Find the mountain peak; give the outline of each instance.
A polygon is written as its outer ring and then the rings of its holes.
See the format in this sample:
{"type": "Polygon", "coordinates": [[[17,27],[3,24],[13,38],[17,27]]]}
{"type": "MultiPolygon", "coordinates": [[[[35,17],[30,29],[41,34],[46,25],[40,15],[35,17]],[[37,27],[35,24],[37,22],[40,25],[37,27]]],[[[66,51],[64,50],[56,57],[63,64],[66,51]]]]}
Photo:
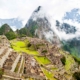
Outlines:
{"type": "Polygon", "coordinates": [[[8,24],[3,24],[0,28],[0,35],[4,35],[10,40],[16,38],[16,34],[15,33],[8,24]]]}
{"type": "Polygon", "coordinates": [[[55,44],[59,43],[59,39],[57,35],[56,35],[54,31],[52,31],[51,27],[51,23],[50,22],[47,14],[46,13],[46,12],[43,7],[39,6],[32,14],[29,20],[28,21],[28,22],[25,26],[29,32],[29,35],[27,36],[34,36],[39,38],[42,39],[49,41],[51,43],[57,43],[55,44]],[[46,36],[46,34],[47,34],[47,35],[46,36]],[[56,37],[55,38],[55,36],[56,36],[56,37]]]}
{"type": "Polygon", "coordinates": [[[37,12],[40,11],[41,7],[42,6],[38,6],[38,8],[33,12],[37,12]]]}
{"type": "Polygon", "coordinates": [[[5,30],[9,30],[7,31],[12,30],[8,24],[6,23],[2,25],[1,28],[5,30]]]}
{"type": "Polygon", "coordinates": [[[32,20],[36,20],[36,18],[45,18],[43,17],[47,16],[45,9],[41,6],[38,6],[37,9],[35,9],[31,17],[32,18],[34,19],[32,20]]]}

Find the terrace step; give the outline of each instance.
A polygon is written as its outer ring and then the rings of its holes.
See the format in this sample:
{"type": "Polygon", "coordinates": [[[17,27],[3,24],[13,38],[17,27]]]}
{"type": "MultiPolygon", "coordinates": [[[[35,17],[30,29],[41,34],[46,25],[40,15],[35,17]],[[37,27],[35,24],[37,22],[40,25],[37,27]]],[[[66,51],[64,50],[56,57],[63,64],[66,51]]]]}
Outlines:
{"type": "Polygon", "coordinates": [[[21,68],[23,64],[23,61],[24,59],[22,55],[21,60],[20,66],[18,72],[19,74],[21,69],[21,68]]]}
{"type": "Polygon", "coordinates": [[[7,70],[11,70],[12,68],[12,66],[14,62],[16,59],[16,57],[19,55],[15,52],[11,52],[8,57],[3,66],[3,68],[7,70]]]}
{"type": "Polygon", "coordinates": [[[11,71],[14,72],[15,69],[21,56],[22,55],[18,55],[16,59],[12,65],[12,67],[11,71]]]}
{"type": "Polygon", "coordinates": [[[4,63],[7,59],[9,55],[12,50],[13,49],[8,49],[6,53],[0,60],[0,68],[2,68],[4,63]]]}
{"type": "Polygon", "coordinates": [[[0,57],[1,59],[3,55],[4,56],[6,53],[8,49],[7,47],[3,47],[1,48],[0,49],[0,57]]]}

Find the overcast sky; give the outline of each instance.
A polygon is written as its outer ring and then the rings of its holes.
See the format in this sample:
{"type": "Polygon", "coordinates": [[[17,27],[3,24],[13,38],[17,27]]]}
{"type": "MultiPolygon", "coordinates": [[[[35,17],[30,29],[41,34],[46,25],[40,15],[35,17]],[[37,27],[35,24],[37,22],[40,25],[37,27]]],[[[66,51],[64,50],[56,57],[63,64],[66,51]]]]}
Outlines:
{"type": "Polygon", "coordinates": [[[0,18],[4,18],[2,19],[9,18],[7,19],[12,18],[20,17],[18,18],[25,20],[23,21],[27,21],[31,15],[34,10],[39,6],[43,6],[43,7],[47,12],[47,14],[54,17],[54,19],[61,19],[63,15],[64,15],[66,11],[69,11],[74,8],[80,8],[80,0],[0,0],[0,18]]]}

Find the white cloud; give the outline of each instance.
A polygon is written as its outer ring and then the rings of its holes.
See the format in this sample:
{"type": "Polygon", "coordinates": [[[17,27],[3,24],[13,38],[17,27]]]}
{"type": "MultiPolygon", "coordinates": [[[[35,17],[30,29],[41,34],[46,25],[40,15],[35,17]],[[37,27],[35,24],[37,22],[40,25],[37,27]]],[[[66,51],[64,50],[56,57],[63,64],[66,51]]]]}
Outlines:
{"type": "MultiPolygon", "coordinates": [[[[60,37],[62,36],[64,36],[62,37],[67,36],[66,38],[68,38],[72,36],[73,38],[73,35],[69,35],[71,36],[64,34],[66,33],[61,34],[63,33],[60,34],[60,33],[56,31],[54,24],[54,22],[53,21],[57,19],[58,20],[61,22],[62,22],[62,17],[64,16],[65,12],[70,11],[72,10],[70,9],[76,8],[80,8],[80,0],[0,0],[0,18],[14,18],[18,17],[23,20],[23,22],[24,26],[30,17],[32,13],[38,6],[42,6],[45,10],[48,15],[49,15],[51,19],[52,27],[55,31],[60,37]]],[[[70,23],[72,25],[78,26],[76,27],[79,28],[80,24],[79,25],[76,21],[75,23],[71,21],[64,21],[70,23]]]]}
{"type": "Polygon", "coordinates": [[[25,19],[27,21],[32,13],[39,5],[43,6],[49,15],[54,17],[54,19],[61,19],[64,14],[66,11],[70,11],[72,8],[76,7],[80,8],[80,4],[79,6],[80,2],[80,0],[0,0],[0,18],[6,18],[19,17],[23,19],[24,20],[25,19]]]}
{"type": "Polygon", "coordinates": [[[11,29],[15,31],[16,31],[16,26],[11,26],[11,29]]]}

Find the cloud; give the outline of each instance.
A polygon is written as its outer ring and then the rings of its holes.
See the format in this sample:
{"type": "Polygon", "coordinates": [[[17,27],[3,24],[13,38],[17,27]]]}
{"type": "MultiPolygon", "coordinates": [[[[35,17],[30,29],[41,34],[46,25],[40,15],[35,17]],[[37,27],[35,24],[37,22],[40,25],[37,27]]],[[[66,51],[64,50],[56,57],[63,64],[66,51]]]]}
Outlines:
{"type": "MultiPolygon", "coordinates": [[[[66,12],[70,11],[74,8],[80,8],[80,0],[0,0],[0,18],[4,18],[2,19],[9,18],[7,19],[11,18],[15,18],[18,17],[23,20],[23,25],[25,25],[28,20],[33,12],[38,6],[42,6],[45,10],[47,14],[48,15],[49,15],[50,20],[52,27],[52,29],[54,29],[56,33],[57,33],[60,38],[64,38],[65,35],[67,39],[71,37],[72,36],[73,38],[74,36],[75,35],[70,35],[70,36],[65,34],[66,33],[61,33],[60,31],[60,33],[55,29],[55,25],[54,20],[60,20],[58,21],[63,22],[62,19],[65,13],[66,12]]],[[[75,23],[69,20],[70,21],[64,21],[71,24],[72,25],[78,26],[76,27],[79,28],[80,31],[80,29],[79,26],[80,24],[78,24],[76,21],[75,23]]]]}
{"type": "Polygon", "coordinates": [[[43,6],[45,10],[46,10],[49,15],[54,17],[54,19],[61,19],[64,14],[66,11],[70,11],[72,8],[76,7],[80,8],[79,3],[80,5],[80,0],[7,0],[9,1],[5,0],[0,0],[0,18],[9,18],[18,17],[22,18],[22,19],[27,21],[31,15],[34,10],[39,6],[43,6]]]}

